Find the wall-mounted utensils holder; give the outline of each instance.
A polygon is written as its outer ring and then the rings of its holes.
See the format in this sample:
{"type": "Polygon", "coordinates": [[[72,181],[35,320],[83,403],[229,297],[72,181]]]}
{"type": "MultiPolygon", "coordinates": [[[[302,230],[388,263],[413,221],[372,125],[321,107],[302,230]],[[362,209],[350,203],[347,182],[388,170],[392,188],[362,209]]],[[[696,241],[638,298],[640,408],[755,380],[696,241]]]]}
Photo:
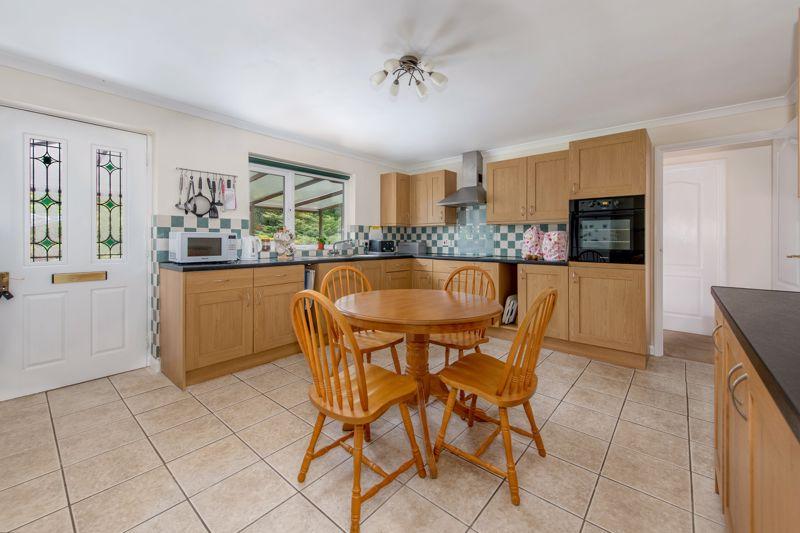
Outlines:
{"type": "Polygon", "coordinates": [[[236,184],[237,176],[225,173],[180,167],[175,167],[179,172],[179,199],[174,207],[184,210],[185,214],[192,213],[199,217],[219,218],[219,210],[226,211],[236,209],[236,184]],[[203,192],[204,184],[207,191],[203,192]]]}

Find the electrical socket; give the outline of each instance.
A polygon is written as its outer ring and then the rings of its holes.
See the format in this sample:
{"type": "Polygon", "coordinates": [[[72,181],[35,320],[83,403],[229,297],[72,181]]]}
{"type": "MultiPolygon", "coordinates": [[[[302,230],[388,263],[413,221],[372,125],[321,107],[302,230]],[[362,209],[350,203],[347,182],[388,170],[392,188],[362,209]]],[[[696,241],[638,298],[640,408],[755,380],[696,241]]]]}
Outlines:
{"type": "Polygon", "coordinates": [[[445,247],[449,247],[451,242],[449,239],[445,239],[442,241],[442,245],[445,247]]]}

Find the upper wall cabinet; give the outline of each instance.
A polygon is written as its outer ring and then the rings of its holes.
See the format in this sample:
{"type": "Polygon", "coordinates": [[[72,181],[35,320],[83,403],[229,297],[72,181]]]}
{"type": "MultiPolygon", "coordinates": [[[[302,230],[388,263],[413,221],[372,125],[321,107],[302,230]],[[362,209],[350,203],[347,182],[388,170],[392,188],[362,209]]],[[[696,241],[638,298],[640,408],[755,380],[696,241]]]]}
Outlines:
{"type": "Polygon", "coordinates": [[[404,226],[409,224],[411,216],[410,207],[410,176],[399,173],[387,173],[381,175],[380,222],[381,226],[404,226]]]}
{"type": "Polygon", "coordinates": [[[516,159],[487,163],[486,189],[487,193],[487,204],[486,217],[488,223],[514,223],[524,221],[527,213],[526,196],[527,185],[526,170],[526,158],[518,158],[516,159]]]}
{"type": "Polygon", "coordinates": [[[650,168],[650,141],[646,131],[642,129],[633,131],[571,142],[569,148],[569,174],[570,198],[588,198],[645,194],[650,168]]]}
{"type": "Polygon", "coordinates": [[[487,223],[550,222],[564,221],[568,219],[568,151],[560,151],[523,158],[487,163],[487,223]]]}
{"type": "Polygon", "coordinates": [[[528,157],[526,162],[527,170],[526,192],[527,206],[527,212],[526,221],[537,222],[548,222],[565,221],[569,218],[568,205],[569,194],[568,183],[568,151],[560,151],[528,157]]]}
{"type": "Polygon", "coordinates": [[[436,203],[456,190],[456,173],[445,170],[440,170],[411,176],[410,195],[411,208],[410,225],[414,226],[455,224],[456,220],[456,209],[443,207],[436,203]]]}

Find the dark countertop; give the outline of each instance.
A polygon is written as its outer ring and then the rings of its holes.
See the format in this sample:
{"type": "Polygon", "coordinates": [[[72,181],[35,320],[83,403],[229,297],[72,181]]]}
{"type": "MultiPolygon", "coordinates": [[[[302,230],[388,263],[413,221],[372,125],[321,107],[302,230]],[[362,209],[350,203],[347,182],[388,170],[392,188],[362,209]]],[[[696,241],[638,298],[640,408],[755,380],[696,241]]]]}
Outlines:
{"type": "Polygon", "coordinates": [[[311,265],[321,263],[388,259],[409,258],[415,258],[468,261],[475,262],[494,262],[510,264],[533,264],[566,266],[568,262],[536,261],[527,261],[517,257],[499,256],[472,256],[437,254],[394,254],[392,255],[370,255],[306,257],[298,256],[291,260],[279,259],[264,259],[249,261],[239,261],[232,263],[209,263],[181,264],[170,262],[159,263],[160,268],[182,272],[187,272],[247,268],[255,268],[275,266],[298,265],[311,265]]]}
{"type": "Polygon", "coordinates": [[[800,293],[794,292],[723,287],[712,287],[711,292],[737,339],[748,356],[753,366],[798,439],[800,439],[800,293]]]}

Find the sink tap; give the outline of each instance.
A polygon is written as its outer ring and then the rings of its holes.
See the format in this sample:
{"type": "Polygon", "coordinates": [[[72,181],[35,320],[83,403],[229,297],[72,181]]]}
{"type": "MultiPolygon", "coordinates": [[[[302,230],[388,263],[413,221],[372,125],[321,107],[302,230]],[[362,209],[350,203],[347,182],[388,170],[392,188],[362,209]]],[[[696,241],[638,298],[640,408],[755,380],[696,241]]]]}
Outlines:
{"type": "Polygon", "coordinates": [[[329,254],[332,255],[339,255],[346,250],[351,250],[356,246],[351,238],[347,240],[343,240],[337,241],[333,243],[332,248],[329,254]],[[341,245],[340,249],[337,250],[337,245],[341,245]]]}

